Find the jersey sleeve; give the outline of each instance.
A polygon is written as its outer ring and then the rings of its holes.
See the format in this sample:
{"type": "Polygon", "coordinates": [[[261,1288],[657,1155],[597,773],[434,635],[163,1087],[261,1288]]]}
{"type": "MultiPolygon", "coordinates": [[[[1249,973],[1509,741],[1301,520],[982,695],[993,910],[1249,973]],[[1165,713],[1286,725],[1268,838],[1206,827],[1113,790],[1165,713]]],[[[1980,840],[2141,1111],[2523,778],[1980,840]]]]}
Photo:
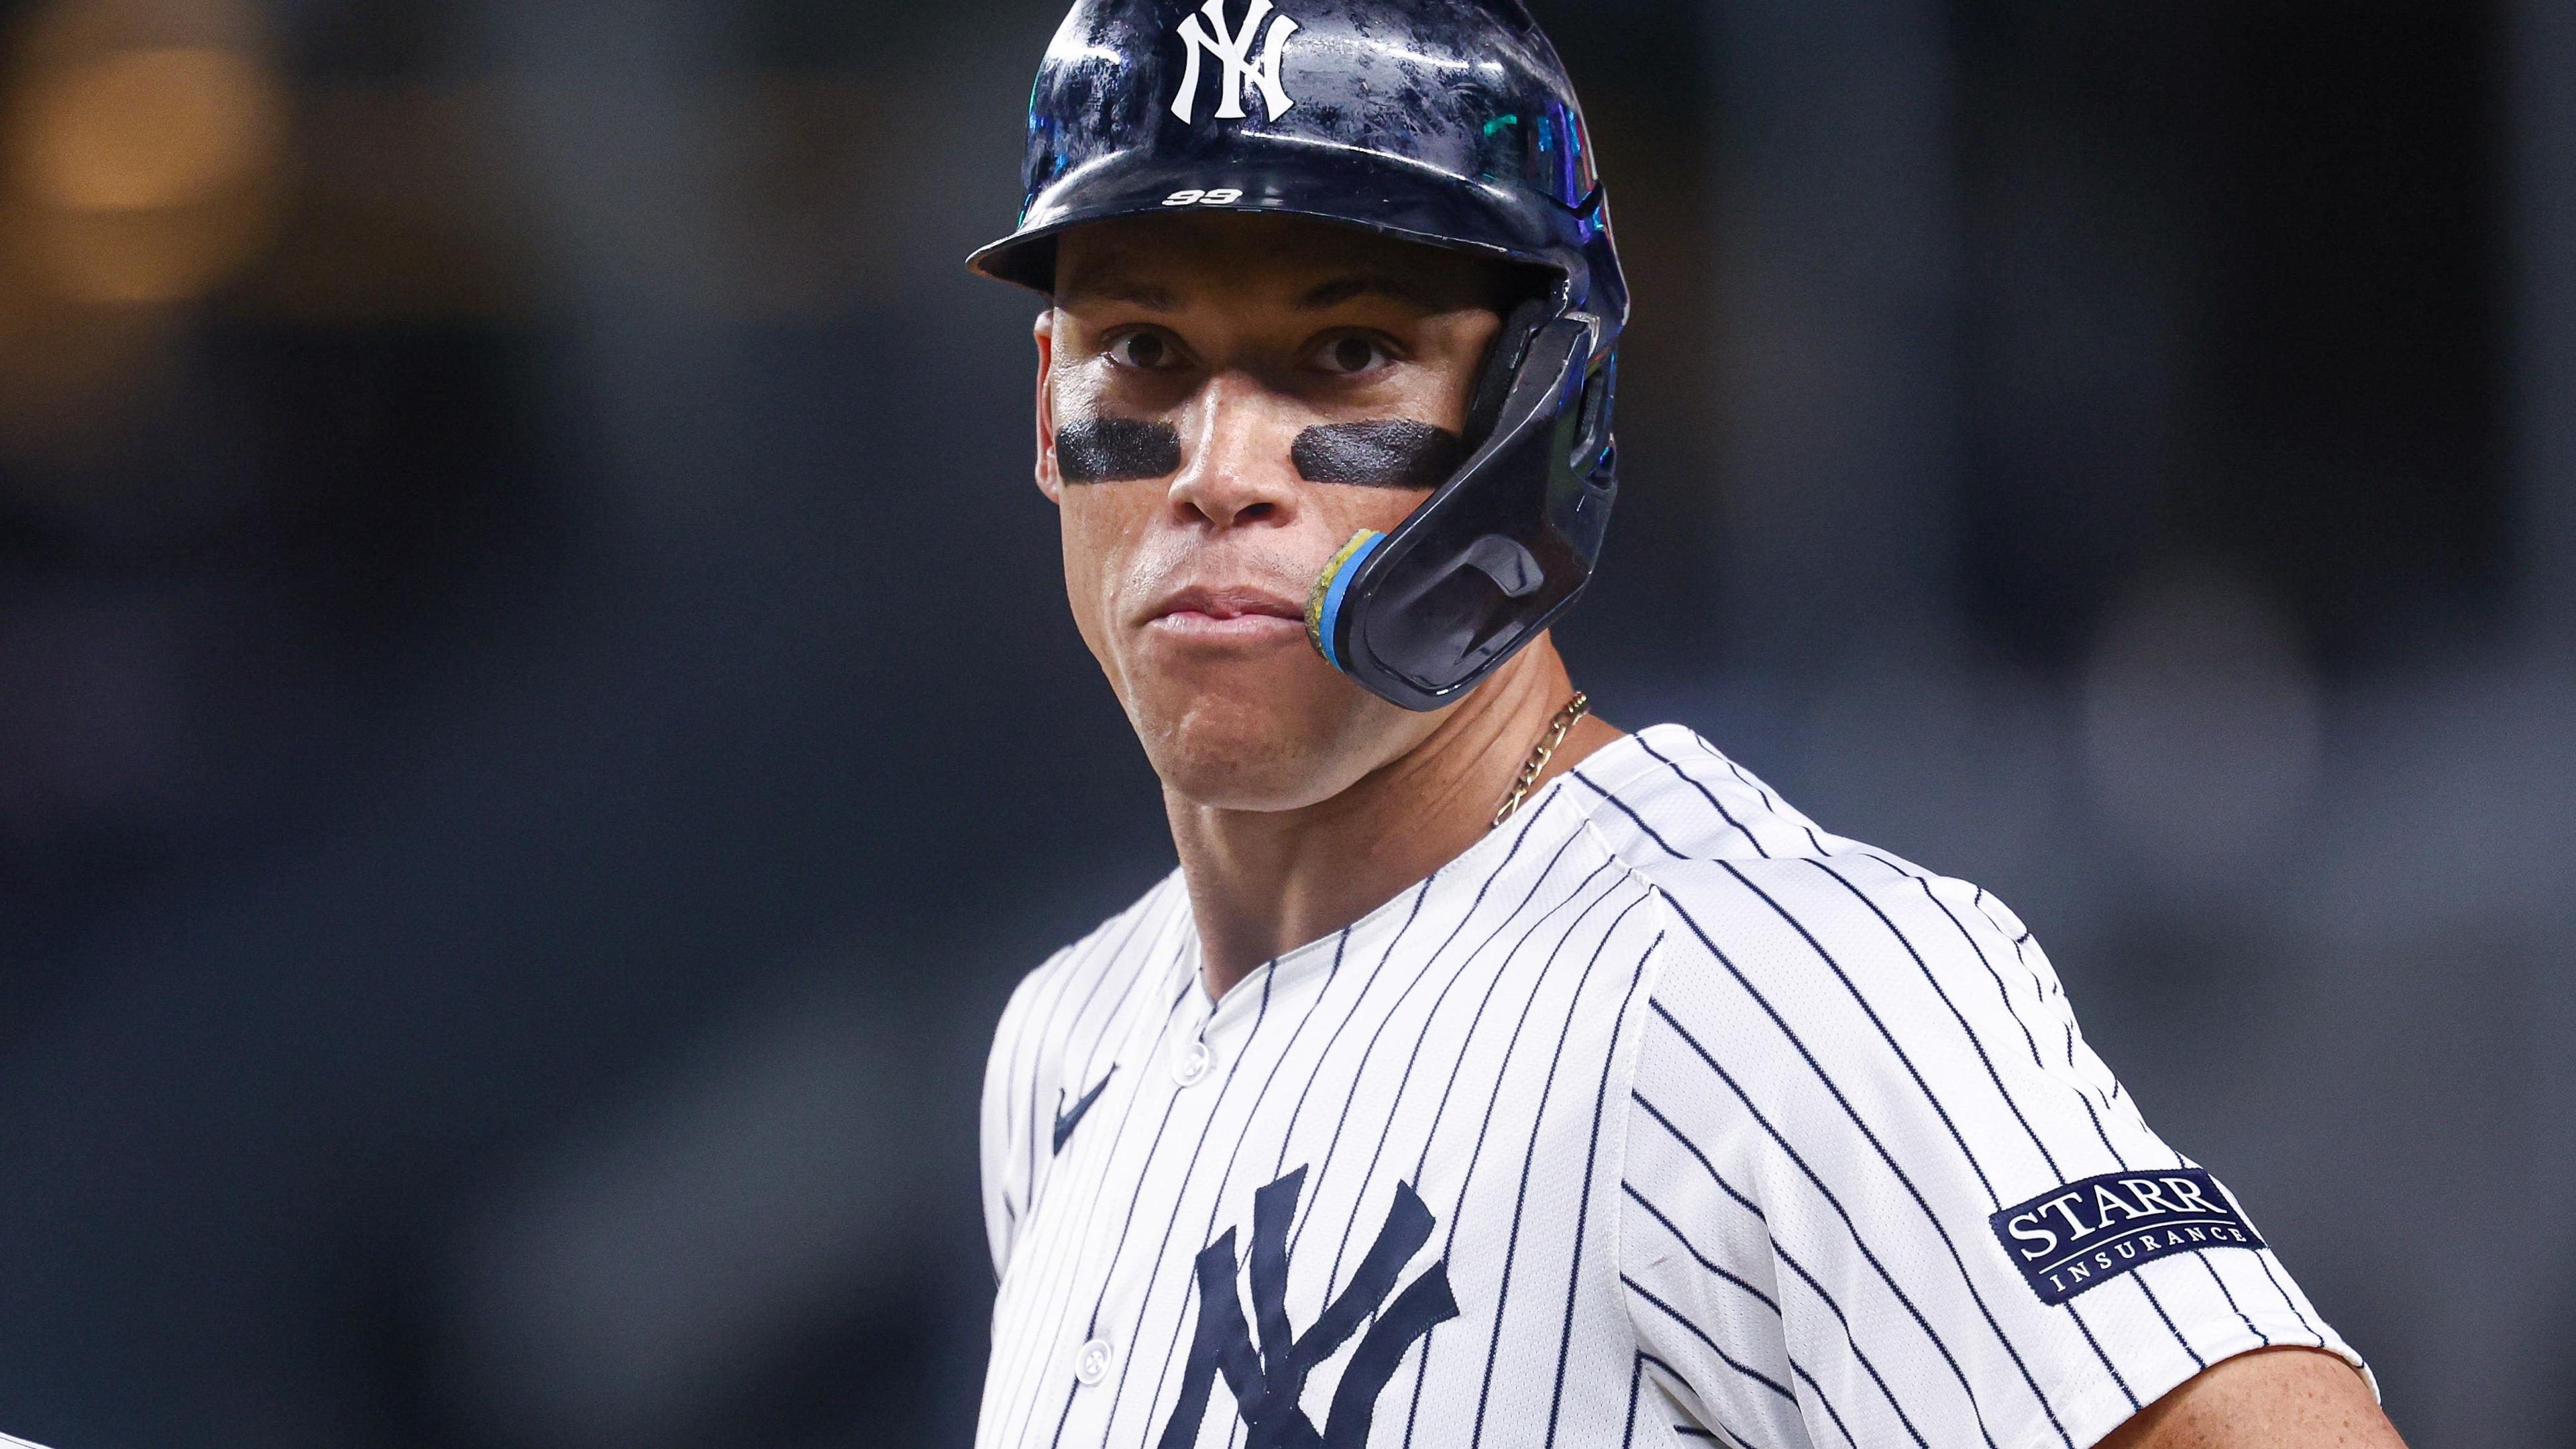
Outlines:
{"type": "Polygon", "coordinates": [[[1065,952],[1028,976],[1016,989],[999,1022],[988,1057],[981,1097],[979,1148],[984,1219],[996,1278],[1003,1272],[1020,1219],[1030,1200],[1034,1124],[1030,1111],[1038,1045],[1035,1001],[1043,981],[1063,965],[1065,952]]]}
{"type": "Polygon", "coordinates": [[[1983,1445],[1990,1449],[2084,1449],[2211,1364],[2268,1345],[2305,1345],[2361,1362],[2325,1325],[2224,1188],[2158,1138],[2078,1032],[2064,992],[2025,927],[1989,895],[1874,854],[1681,864],[1659,881],[1671,918],[1633,1082],[1624,1159],[1620,1267],[1643,1366],[1720,1441],[1751,1445],[1983,1445]]]}

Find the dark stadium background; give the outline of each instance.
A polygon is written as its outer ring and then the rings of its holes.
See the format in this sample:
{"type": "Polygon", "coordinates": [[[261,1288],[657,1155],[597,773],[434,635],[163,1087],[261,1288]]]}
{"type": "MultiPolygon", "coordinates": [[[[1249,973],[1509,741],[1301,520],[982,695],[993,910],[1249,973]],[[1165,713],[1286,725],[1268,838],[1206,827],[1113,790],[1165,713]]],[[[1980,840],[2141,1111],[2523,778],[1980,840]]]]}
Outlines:
{"type": "MultiPolygon", "coordinates": [[[[986,1030],[1016,976],[1169,868],[1151,776],[1062,614],[1049,512],[1027,483],[1030,301],[965,276],[959,258],[1010,222],[1026,82],[1056,18],[1052,0],[0,0],[0,1426],[64,1449],[791,1449],[968,1442],[990,1292],[974,1193],[973,1100],[986,1030]]],[[[1617,722],[1690,722],[1836,827],[1999,890],[2040,930],[2100,1046],[2167,1134],[2230,1181],[2326,1311],[2378,1365],[2397,1421],[2421,1445],[2576,1441],[2576,587],[2576,6],[2463,0],[1565,0],[1541,5],[1590,100],[1640,303],[1626,364],[1626,492],[1600,588],[1568,634],[1578,676],[1617,722]]]]}

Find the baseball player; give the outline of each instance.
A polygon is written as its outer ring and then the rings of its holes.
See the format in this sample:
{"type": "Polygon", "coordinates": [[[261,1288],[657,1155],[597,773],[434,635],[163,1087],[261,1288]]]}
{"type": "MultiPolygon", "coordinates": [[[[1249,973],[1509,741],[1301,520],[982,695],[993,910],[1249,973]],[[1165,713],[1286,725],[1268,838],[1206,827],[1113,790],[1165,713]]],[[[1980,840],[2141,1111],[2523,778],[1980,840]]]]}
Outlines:
{"type": "Polygon", "coordinates": [[[1616,492],[1611,424],[1626,291],[1585,125],[1559,60],[1518,0],[1079,0],[1048,51],[1034,89],[1022,225],[972,265],[1039,291],[1036,482],[1059,510],[1071,608],[1162,782],[1180,869],[1027,979],[1000,1022],[982,1099],[984,1202],[999,1288],[978,1440],[983,1449],[1439,1449],[1636,1446],[2397,1446],[2357,1356],[2316,1313],[2225,1186],[2159,1138],[2081,1036],[2047,957],[2000,900],[1817,826],[1703,738],[1672,724],[1625,736],[1589,713],[1547,631],[1589,580],[1616,492]]]}

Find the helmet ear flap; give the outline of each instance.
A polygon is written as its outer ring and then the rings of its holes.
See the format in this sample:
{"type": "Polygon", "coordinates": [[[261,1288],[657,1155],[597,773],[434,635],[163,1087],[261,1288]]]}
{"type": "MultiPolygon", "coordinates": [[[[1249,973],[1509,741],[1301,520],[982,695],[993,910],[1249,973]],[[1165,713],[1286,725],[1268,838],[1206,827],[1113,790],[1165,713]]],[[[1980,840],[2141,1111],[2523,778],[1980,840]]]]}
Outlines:
{"type": "Polygon", "coordinates": [[[1487,358],[1469,403],[1465,441],[1471,453],[1491,438],[1529,352],[1530,345],[1556,315],[1556,308],[1548,299],[1533,299],[1521,303],[1507,316],[1487,358]]]}

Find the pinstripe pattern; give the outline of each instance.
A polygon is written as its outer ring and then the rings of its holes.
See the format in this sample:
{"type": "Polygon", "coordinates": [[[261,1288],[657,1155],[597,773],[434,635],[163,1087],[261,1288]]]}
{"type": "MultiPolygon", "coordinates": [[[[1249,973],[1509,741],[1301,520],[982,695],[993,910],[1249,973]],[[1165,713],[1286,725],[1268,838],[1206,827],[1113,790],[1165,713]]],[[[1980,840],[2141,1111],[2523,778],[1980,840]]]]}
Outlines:
{"type": "Polygon", "coordinates": [[[1668,725],[1604,749],[1436,876],[1338,934],[1266,965],[1220,1003],[1206,999],[1186,893],[1176,875],[1023,982],[997,1030],[984,1099],[985,1210],[1000,1286],[979,1440],[982,1449],[1307,1444],[1329,1449],[1728,1444],[1744,1449],[1979,1444],[1991,1449],[2081,1449],[2210,1362],[2276,1342],[2345,1349],[2265,1249],[2173,1254],[2056,1308],[2040,1303],[1987,1228],[1988,1214],[2095,1174],[2191,1166],[2158,1139],[2077,1031],[2061,985],[2026,928],[1990,895],[1822,831],[1703,740],[1668,725]],[[1055,1151],[1057,1108],[1099,1094],[1055,1151]]]}

